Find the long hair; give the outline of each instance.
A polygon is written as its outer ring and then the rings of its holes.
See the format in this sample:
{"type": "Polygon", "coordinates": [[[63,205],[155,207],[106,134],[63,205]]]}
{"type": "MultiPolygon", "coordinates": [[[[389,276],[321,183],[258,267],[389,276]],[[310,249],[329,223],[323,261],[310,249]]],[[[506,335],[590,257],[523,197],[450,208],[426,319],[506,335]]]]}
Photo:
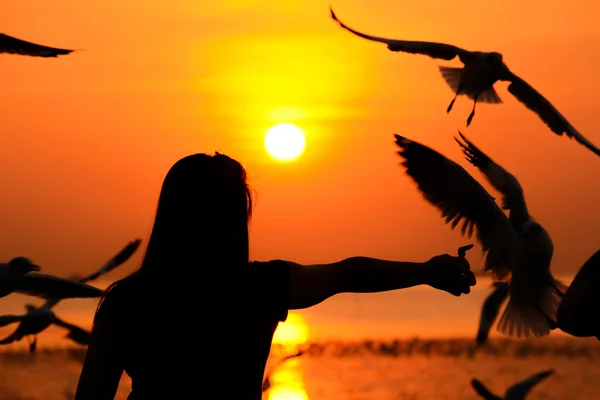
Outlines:
{"type": "Polygon", "coordinates": [[[182,158],[173,165],[165,177],[160,194],[154,223],[143,260],[139,269],[127,277],[110,285],[98,307],[111,289],[125,281],[143,281],[143,285],[148,287],[163,286],[173,277],[185,282],[182,276],[194,280],[199,276],[206,276],[207,270],[214,275],[225,277],[235,269],[242,268],[247,265],[249,256],[248,224],[252,214],[252,193],[246,181],[246,172],[240,163],[223,154],[215,153],[215,155],[195,154],[182,158]]]}

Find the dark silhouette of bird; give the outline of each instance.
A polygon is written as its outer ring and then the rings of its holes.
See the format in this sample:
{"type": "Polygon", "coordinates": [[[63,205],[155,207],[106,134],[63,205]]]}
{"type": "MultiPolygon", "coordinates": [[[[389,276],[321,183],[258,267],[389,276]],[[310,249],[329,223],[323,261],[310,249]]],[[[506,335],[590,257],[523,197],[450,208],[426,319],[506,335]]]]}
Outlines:
{"type": "Polygon", "coordinates": [[[503,207],[511,212],[508,218],[495,200],[464,168],[428,147],[396,134],[396,144],[402,149],[398,153],[403,159],[402,165],[406,168],[406,174],[412,178],[426,200],[442,211],[444,220],[454,228],[463,220],[461,233],[470,237],[477,227],[477,237],[486,255],[484,271],[491,271],[496,281],[510,281],[509,290],[510,298],[498,325],[498,331],[511,336],[545,336],[556,326],[556,311],[565,286],[552,277],[550,266],[553,253],[553,245],[549,235],[542,225],[532,220],[528,213],[521,187],[515,177],[485,155],[461,133],[462,143],[457,139],[467,159],[483,173],[493,186],[503,194],[503,207]]]}
{"type": "Polygon", "coordinates": [[[547,370],[534,375],[509,387],[503,398],[494,394],[484,386],[481,382],[476,379],[471,380],[472,388],[483,398],[487,400],[524,400],[533,387],[545,379],[553,373],[553,370],[547,370]]]}
{"type": "MultiPolygon", "coordinates": [[[[53,324],[59,326],[68,330],[67,338],[81,345],[85,345],[89,344],[90,332],[84,329],[63,320],[56,316],[52,309],[62,299],[50,299],[38,308],[32,305],[26,305],[27,313],[22,315],[12,315],[0,316],[0,327],[19,322],[17,329],[11,335],[0,341],[0,345],[19,341],[25,337],[33,336],[33,340],[30,343],[30,351],[33,352],[37,349],[37,335],[53,324]]],[[[136,239],[125,246],[121,251],[105,264],[94,272],[80,279],[79,282],[83,284],[109,272],[129,259],[139,246],[141,242],[141,239],[136,239]]]]}
{"type": "Polygon", "coordinates": [[[565,294],[564,298],[559,306],[557,317],[558,328],[564,332],[577,337],[595,337],[600,341],[600,250],[597,250],[584,264],[579,270],[565,294]]]}
{"type": "Polygon", "coordinates": [[[89,344],[90,332],[77,326],[64,321],[56,316],[49,305],[38,307],[28,304],[26,305],[27,313],[19,316],[11,315],[0,317],[0,327],[5,326],[11,323],[19,322],[17,329],[10,335],[0,341],[0,345],[8,344],[19,341],[25,337],[34,336],[33,341],[30,341],[30,352],[35,352],[37,344],[37,335],[53,324],[67,329],[69,332],[66,337],[79,344],[85,345],[89,344]]]}
{"type": "Polygon", "coordinates": [[[482,307],[479,326],[476,341],[477,346],[483,345],[487,339],[491,328],[496,320],[502,305],[508,297],[509,291],[509,284],[506,282],[493,282],[494,290],[485,300],[482,307]]]}
{"type": "Polygon", "coordinates": [[[60,55],[66,55],[71,53],[75,50],[56,48],[41,45],[26,41],[0,33],[0,53],[3,53],[28,56],[49,58],[50,57],[56,57],[60,55]]]}
{"type": "Polygon", "coordinates": [[[303,355],[304,351],[302,350],[297,351],[299,352],[284,357],[276,362],[276,364],[271,368],[269,372],[266,376],[263,381],[262,389],[263,393],[271,388],[271,377],[276,368],[280,366],[285,362],[289,360],[303,355]]]}
{"type": "Polygon", "coordinates": [[[49,299],[80,298],[100,297],[104,291],[88,284],[50,275],[37,273],[32,271],[39,271],[40,267],[34,264],[28,259],[24,257],[17,257],[6,263],[0,263],[0,297],[4,297],[13,292],[49,299]]]}
{"type": "Polygon", "coordinates": [[[549,101],[525,81],[510,71],[504,62],[501,54],[497,52],[490,52],[470,51],[448,44],[430,42],[401,40],[384,38],[370,35],[354,30],[339,20],[330,7],[331,16],[341,27],[358,36],[368,40],[386,44],[390,51],[426,55],[434,59],[451,60],[457,57],[465,65],[461,68],[441,66],[439,68],[443,78],[455,94],[447,109],[450,112],[458,95],[464,95],[473,100],[473,108],[467,120],[467,126],[469,126],[475,114],[475,107],[478,102],[495,104],[502,102],[493,85],[498,81],[509,81],[508,91],[529,109],[536,113],[541,120],[556,134],[560,136],[564,134],[580,143],[600,157],[600,149],[593,144],[574,128],[571,124],[549,101]]]}

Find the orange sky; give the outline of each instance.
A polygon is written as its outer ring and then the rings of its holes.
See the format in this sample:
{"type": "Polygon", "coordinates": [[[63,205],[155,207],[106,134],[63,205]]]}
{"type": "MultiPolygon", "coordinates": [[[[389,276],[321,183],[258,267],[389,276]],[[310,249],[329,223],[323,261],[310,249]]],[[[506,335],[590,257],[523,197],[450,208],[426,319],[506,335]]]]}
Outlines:
{"type": "MultiPolygon", "coordinates": [[[[472,102],[461,96],[450,114],[444,112],[453,95],[437,71],[437,65],[459,65],[418,56],[391,53],[384,46],[352,36],[329,18],[328,1],[201,1],[109,0],[101,2],[23,0],[4,4],[0,19],[0,32],[51,46],[84,49],[54,60],[0,54],[0,179],[3,194],[0,198],[0,261],[20,255],[30,257],[47,272],[62,275],[95,269],[131,239],[148,237],[162,180],[170,166],[181,157],[194,152],[224,152],[245,164],[258,197],[251,229],[252,259],[284,258],[300,262],[325,262],[356,255],[403,260],[424,260],[441,252],[453,252],[468,241],[442,223],[440,212],[425,202],[400,166],[392,135],[397,132],[435,148],[459,163],[483,182],[482,176],[464,161],[452,137],[459,127],[472,141],[521,180],[532,215],[546,226],[555,243],[554,272],[575,272],[600,246],[600,166],[598,158],[575,141],[554,135],[541,121],[508,93],[505,84],[496,84],[503,105],[480,105],[471,127],[464,127],[472,102]],[[268,157],[263,148],[264,132],[276,122],[294,122],[306,131],[307,149],[296,163],[280,164],[268,157]]],[[[498,50],[511,69],[538,89],[590,140],[600,146],[599,104],[600,78],[597,72],[600,31],[595,25],[600,6],[588,0],[476,2],[466,0],[409,2],[339,0],[332,4],[342,21],[371,34],[409,39],[446,41],[469,49],[498,50]]],[[[142,251],[123,267],[107,276],[117,280],[138,265],[142,251]]],[[[474,270],[482,267],[478,249],[469,254],[474,270]]]]}

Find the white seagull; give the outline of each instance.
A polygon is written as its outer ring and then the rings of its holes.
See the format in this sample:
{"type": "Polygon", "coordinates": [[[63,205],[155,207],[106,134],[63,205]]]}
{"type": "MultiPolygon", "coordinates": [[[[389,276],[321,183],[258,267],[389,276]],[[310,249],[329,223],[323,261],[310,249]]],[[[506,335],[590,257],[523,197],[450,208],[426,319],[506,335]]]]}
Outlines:
{"type": "Polygon", "coordinates": [[[49,58],[50,57],[56,57],[60,55],[67,55],[75,50],[56,48],[41,45],[26,41],[0,33],[0,53],[49,58]]]}
{"type": "Polygon", "coordinates": [[[103,290],[97,288],[84,283],[55,276],[36,273],[31,271],[39,271],[40,267],[34,264],[28,259],[24,257],[17,257],[6,263],[0,263],[0,298],[8,295],[13,292],[49,299],[80,298],[88,298],[99,297],[103,294],[103,290]]]}
{"type": "Polygon", "coordinates": [[[600,341],[600,250],[599,250],[587,260],[576,275],[568,289],[559,307],[557,316],[558,320],[558,328],[564,332],[577,337],[595,337],[600,341]]]}
{"type": "Polygon", "coordinates": [[[519,382],[508,388],[503,398],[494,394],[485,387],[479,380],[475,379],[471,381],[472,386],[477,393],[483,398],[487,400],[524,400],[533,387],[551,375],[555,371],[551,370],[547,370],[534,375],[524,380],[519,382]]]}
{"type": "Polygon", "coordinates": [[[490,159],[461,134],[464,143],[457,140],[469,161],[483,172],[490,183],[503,194],[503,208],[508,209],[511,216],[506,216],[495,200],[464,168],[430,148],[396,134],[396,144],[402,149],[397,153],[404,159],[402,163],[406,168],[406,172],[417,184],[425,199],[442,211],[445,221],[455,228],[463,218],[462,234],[470,237],[477,227],[477,238],[487,254],[483,271],[491,271],[495,280],[509,281],[509,300],[497,328],[501,333],[516,337],[543,336],[549,334],[550,330],[556,328],[556,314],[560,299],[566,287],[554,279],[550,270],[550,264],[553,253],[553,244],[546,230],[529,216],[521,187],[516,178],[490,159]]]}
{"type": "MultiPolygon", "coordinates": [[[[0,341],[0,345],[7,344],[20,340],[24,337],[34,336],[33,340],[30,344],[30,352],[35,351],[37,343],[37,335],[53,324],[57,325],[69,330],[67,337],[77,343],[86,346],[89,342],[90,332],[79,327],[68,323],[58,318],[51,309],[59,303],[60,299],[49,299],[42,306],[38,307],[31,305],[26,305],[27,313],[22,315],[10,315],[0,316],[0,327],[19,322],[17,329],[8,337],[0,341]]],[[[96,271],[78,280],[83,284],[109,272],[129,259],[139,246],[141,242],[141,239],[136,239],[125,246],[122,250],[96,271]]]]}
{"type": "Polygon", "coordinates": [[[341,27],[358,36],[369,40],[384,43],[391,51],[425,55],[436,59],[451,60],[458,56],[459,60],[464,64],[463,68],[439,66],[442,76],[455,94],[447,109],[449,113],[458,95],[465,95],[474,101],[472,110],[467,120],[468,127],[474,115],[477,101],[485,103],[502,103],[493,86],[497,81],[509,81],[508,91],[527,107],[538,115],[547,126],[559,136],[565,134],[569,137],[574,139],[600,157],[600,149],[593,144],[575,129],[559,111],[543,96],[525,81],[510,71],[504,62],[501,54],[497,52],[488,52],[470,51],[451,45],[441,43],[390,39],[368,35],[357,31],[347,26],[338,19],[330,7],[331,16],[341,27]]]}
{"type": "Polygon", "coordinates": [[[487,340],[491,328],[496,320],[502,305],[508,296],[509,292],[509,286],[507,282],[500,282],[498,281],[493,283],[494,289],[493,291],[485,300],[482,307],[479,326],[476,341],[477,346],[483,345],[487,340]]]}

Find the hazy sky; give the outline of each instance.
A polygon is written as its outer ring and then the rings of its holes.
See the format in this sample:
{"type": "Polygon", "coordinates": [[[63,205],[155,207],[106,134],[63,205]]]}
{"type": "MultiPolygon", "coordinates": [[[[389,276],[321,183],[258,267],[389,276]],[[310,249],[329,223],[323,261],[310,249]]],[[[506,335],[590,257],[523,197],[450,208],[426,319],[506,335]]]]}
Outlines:
{"type": "MultiPolygon", "coordinates": [[[[0,32],[51,46],[82,49],[54,60],[0,54],[0,181],[3,189],[0,198],[0,261],[23,255],[31,258],[47,272],[63,275],[95,269],[134,237],[148,238],[162,181],[170,166],[182,156],[197,152],[222,152],[242,161],[258,194],[251,230],[252,259],[286,258],[300,262],[325,262],[356,255],[403,260],[425,260],[438,253],[453,252],[468,241],[443,223],[440,212],[426,202],[400,166],[392,134],[399,133],[434,148],[462,165],[483,183],[483,176],[464,160],[452,137],[460,128],[476,145],[519,178],[532,214],[549,230],[555,245],[553,272],[574,273],[600,246],[600,159],[575,141],[556,135],[506,91],[506,84],[495,85],[504,105],[480,105],[471,127],[464,126],[473,103],[461,96],[450,114],[444,112],[453,96],[438,72],[438,65],[460,65],[458,61],[446,62],[388,51],[385,46],[360,39],[341,29],[329,16],[329,1],[111,0],[93,2],[24,0],[5,3],[0,18],[0,32]],[[306,153],[296,163],[282,164],[270,159],[263,149],[265,131],[276,122],[294,122],[307,133],[306,153]]],[[[332,3],[339,17],[349,25],[372,34],[407,39],[445,41],[470,49],[500,51],[510,68],[544,94],[590,140],[600,146],[598,51],[600,34],[597,24],[598,6],[590,0],[476,2],[463,0],[407,2],[338,0],[332,3]]],[[[117,280],[138,265],[142,251],[123,267],[107,276],[117,280]]],[[[481,267],[479,246],[469,254],[474,270],[481,267]]]]}

